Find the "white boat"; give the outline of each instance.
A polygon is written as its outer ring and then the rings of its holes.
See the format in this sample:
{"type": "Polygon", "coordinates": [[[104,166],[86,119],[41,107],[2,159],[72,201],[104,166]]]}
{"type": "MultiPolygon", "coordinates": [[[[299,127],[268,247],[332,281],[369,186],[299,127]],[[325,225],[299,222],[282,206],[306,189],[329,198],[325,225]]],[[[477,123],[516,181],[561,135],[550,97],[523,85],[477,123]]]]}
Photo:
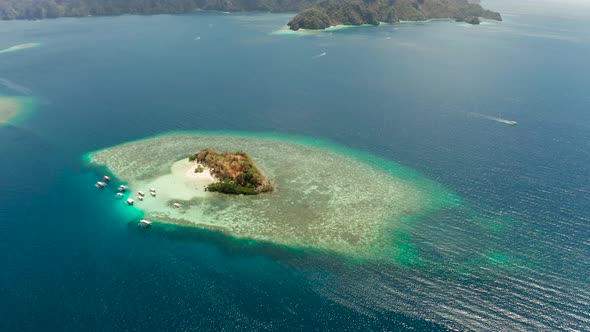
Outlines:
{"type": "Polygon", "coordinates": [[[156,190],[154,188],[150,188],[149,191],[152,193],[156,193],[156,190]]]}
{"type": "Polygon", "coordinates": [[[130,206],[134,205],[134,200],[130,198],[128,200],[127,198],[126,204],[130,206]]]}
{"type": "Polygon", "coordinates": [[[111,178],[110,177],[105,175],[103,178],[104,181],[107,182],[111,180],[111,178]]]}
{"type": "Polygon", "coordinates": [[[117,192],[116,197],[120,199],[121,197],[122,199],[124,195],[123,194],[123,193],[118,193],[117,192]]]}
{"type": "Polygon", "coordinates": [[[142,191],[138,191],[138,195],[141,196],[145,196],[145,193],[142,191]]]}
{"type": "Polygon", "coordinates": [[[182,207],[181,204],[177,203],[175,203],[172,205],[176,208],[181,208],[182,207]]]}
{"type": "Polygon", "coordinates": [[[119,186],[118,190],[121,192],[125,192],[129,187],[125,185],[120,185],[122,186],[119,186]]]}
{"type": "Polygon", "coordinates": [[[151,226],[152,222],[148,220],[140,220],[139,226],[143,227],[147,227],[151,226]]]}
{"type": "Polygon", "coordinates": [[[137,198],[141,201],[143,201],[144,197],[145,196],[138,195],[138,197],[137,198]]]}
{"type": "Polygon", "coordinates": [[[150,192],[150,195],[154,197],[156,197],[156,192],[150,192]]]}
{"type": "Polygon", "coordinates": [[[98,182],[94,185],[98,188],[103,188],[107,186],[108,185],[104,182],[100,182],[100,181],[98,182]]]}

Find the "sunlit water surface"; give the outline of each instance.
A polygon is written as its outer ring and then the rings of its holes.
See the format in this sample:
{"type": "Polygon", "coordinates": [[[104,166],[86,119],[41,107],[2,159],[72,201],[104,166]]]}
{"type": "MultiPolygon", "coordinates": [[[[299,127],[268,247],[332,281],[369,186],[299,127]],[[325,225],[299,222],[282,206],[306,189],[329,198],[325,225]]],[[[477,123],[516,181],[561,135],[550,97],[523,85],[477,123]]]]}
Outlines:
{"type": "Polygon", "coordinates": [[[0,23],[0,50],[20,45],[37,45],[0,54],[0,90],[3,97],[25,98],[34,109],[19,121],[0,128],[0,309],[0,330],[179,330],[218,329],[296,330],[423,329],[526,330],[587,329],[590,322],[589,241],[590,85],[590,34],[583,18],[556,19],[523,13],[512,7],[504,22],[471,27],[448,21],[341,30],[306,35],[277,33],[290,16],[267,14],[202,14],[175,16],[92,18],[0,23]],[[448,192],[454,203],[390,228],[393,249],[385,259],[366,261],[328,252],[285,247],[266,242],[244,241],[213,232],[164,224],[146,230],[135,227],[139,214],[93,186],[102,174],[83,159],[87,153],[130,141],[177,130],[250,132],[254,135],[290,135],[320,140],[383,161],[395,162],[448,192]],[[493,118],[519,122],[513,127],[493,118]]]}

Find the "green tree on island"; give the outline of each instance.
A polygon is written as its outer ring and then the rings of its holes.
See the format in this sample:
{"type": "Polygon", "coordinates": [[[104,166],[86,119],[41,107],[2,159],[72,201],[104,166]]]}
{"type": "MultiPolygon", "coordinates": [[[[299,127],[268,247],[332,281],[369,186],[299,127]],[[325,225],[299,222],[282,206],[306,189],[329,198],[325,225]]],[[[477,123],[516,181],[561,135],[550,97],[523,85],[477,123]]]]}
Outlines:
{"type": "Polygon", "coordinates": [[[263,175],[251,159],[246,153],[241,151],[233,153],[219,153],[211,149],[204,149],[193,156],[189,157],[189,161],[194,161],[209,168],[212,174],[220,181],[207,186],[208,191],[230,194],[256,195],[262,193],[272,192],[274,187],[263,175]]]}

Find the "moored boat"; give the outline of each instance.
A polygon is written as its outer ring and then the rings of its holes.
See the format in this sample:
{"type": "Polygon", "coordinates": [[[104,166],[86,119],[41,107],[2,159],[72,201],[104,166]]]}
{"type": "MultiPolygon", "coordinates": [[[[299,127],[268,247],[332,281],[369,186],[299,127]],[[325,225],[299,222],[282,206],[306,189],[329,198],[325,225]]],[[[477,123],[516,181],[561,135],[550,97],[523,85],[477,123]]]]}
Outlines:
{"type": "Polygon", "coordinates": [[[98,182],[94,185],[98,188],[103,188],[107,186],[108,185],[104,182],[98,181],[100,182],[98,182]]]}
{"type": "Polygon", "coordinates": [[[128,200],[127,198],[126,204],[130,206],[134,205],[135,201],[133,199],[129,198],[128,200]]]}
{"type": "Polygon", "coordinates": [[[145,220],[140,220],[139,226],[144,228],[147,227],[151,226],[152,222],[148,220],[143,219],[145,220]]]}

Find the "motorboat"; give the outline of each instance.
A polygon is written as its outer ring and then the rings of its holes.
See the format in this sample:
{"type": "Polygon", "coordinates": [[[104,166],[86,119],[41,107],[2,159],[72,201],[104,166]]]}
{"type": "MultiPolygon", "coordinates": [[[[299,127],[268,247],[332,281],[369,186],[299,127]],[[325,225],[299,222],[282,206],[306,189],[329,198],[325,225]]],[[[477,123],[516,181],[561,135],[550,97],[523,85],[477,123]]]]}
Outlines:
{"type": "Polygon", "coordinates": [[[143,219],[145,220],[140,220],[139,225],[139,226],[144,228],[149,227],[152,225],[152,222],[148,220],[147,220],[143,219]]]}

